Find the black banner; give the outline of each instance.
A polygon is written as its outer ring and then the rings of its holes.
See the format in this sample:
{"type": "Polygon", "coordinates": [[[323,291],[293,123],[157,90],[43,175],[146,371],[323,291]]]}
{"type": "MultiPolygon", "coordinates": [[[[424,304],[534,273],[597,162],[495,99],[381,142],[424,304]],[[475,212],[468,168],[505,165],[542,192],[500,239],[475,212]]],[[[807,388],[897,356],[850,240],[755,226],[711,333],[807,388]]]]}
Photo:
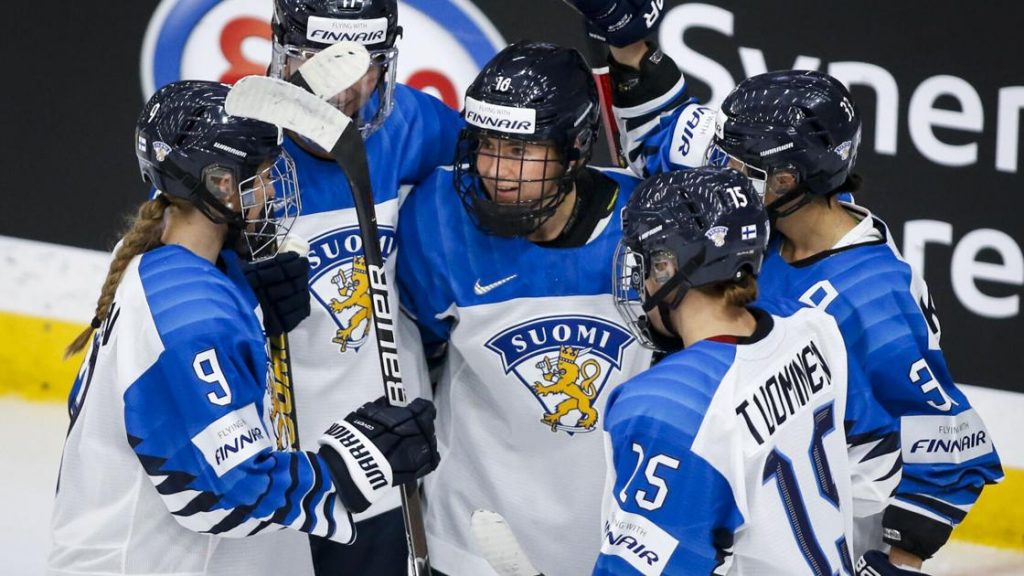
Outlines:
{"type": "MultiPolygon", "coordinates": [[[[932,291],[943,332],[943,345],[957,381],[1024,392],[1017,349],[1023,328],[1021,302],[1024,291],[1024,227],[1017,221],[1024,208],[1022,189],[1021,117],[1024,106],[1024,69],[1019,29],[1024,20],[1024,4],[1012,0],[968,4],[956,1],[855,2],[780,0],[768,3],[717,0],[713,2],[667,2],[658,41],[684,70],[694,95],[715,105],[739,79],[768,70],[797,67],[824,70],[849,83],[866,122],[857,168],[867,180],[859,199],[889,223],[906,258],[923,271],[932,291]]],[[[0,216],[0,235],[108,250],[119,232],[123,214],[144,198],[147,187],[140,181],[131,141],[135,119],[144,100],[146,31],[156,13],[172,14],[176,4],[204,5],[201,1],[128,2],[68,3],[56,14],[52,3],[19,3],[16,18],[33,25],[9,27],[2,40],[12,65],[2,98],[8,126],[8,153],[3,154],[7,207],[0,216]]],[[[472,23],[452,36],[479,60],[487,51],[486,43],[472,43],[489,22],[506,41],[528,38],[585,47],[580,18],[559,0],[476,0],[475,7],[467,0],[404,1],[408,14],[444,11],[437,21],[472,23]]],[[[460,84],[423,73],[422,82],[439,81],[444,91],[460,84]]],[[[444,44],[430,57],[442,68],[446,58],[444,44]]]]}

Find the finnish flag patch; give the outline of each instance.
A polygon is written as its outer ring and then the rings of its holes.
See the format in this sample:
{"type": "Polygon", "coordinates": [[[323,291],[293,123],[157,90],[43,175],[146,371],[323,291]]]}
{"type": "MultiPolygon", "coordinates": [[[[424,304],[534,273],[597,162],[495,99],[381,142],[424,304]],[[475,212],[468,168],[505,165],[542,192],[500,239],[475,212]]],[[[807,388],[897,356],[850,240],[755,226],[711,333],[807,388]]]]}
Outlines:
{"type": "Polygon", "coordinates": [[[743,240],[748,240],[756,238],[757,234],[756,225],[745,225],[741,230],[741,236],[743,240]]]}

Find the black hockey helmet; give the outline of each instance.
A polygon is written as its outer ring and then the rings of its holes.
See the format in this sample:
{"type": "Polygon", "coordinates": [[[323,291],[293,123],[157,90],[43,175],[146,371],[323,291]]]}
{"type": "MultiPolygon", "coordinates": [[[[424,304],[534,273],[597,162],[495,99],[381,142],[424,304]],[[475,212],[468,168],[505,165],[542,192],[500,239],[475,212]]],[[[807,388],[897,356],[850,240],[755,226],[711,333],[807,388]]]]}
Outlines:
{"type": "Polygon", "coordinates": [[[299,210],[299,200],[294,165],[281,146],[281,131],[277,126],[254,120],[230,116],[223,109],[229,89],[227,85],[206,81],[180,81],[163,86],[146,103],[137,122],[135,138],[136,151],[143,180],[155,187],[159,193],[189,201],[213,222],[227,224],[247,241],[250,256],[265,257],[270,246],[287,233],[299,210]]]}
{"type": "Polygon", "coordinates": [[[456,187],[465,206],[482,230],[501,236],[524,236],[534,231],[551,216],[571,189],[576,174],[584,168],[589,159],[598,128],[599,110],[597,90],[590,69],[578,51],[546,43],[521,41],[508,46],[491,59],[467,90],[462,114],[468,125],[460,135],[455,166],[456,187]],[[514,178],[489,177],[492,187],[503,185],[517,187],[530,182],[555,185],[538,199],[526,200],[520,197],[510,202],[496,202],[482,182],[478,164],[481,154],[515,167],[518,176],[514,178]],[[523,143],[550,145],[550,156],[535,160],[559,166],[555,175],[531,180],[522,177],[524,163],[532,160],[514,157],[523,143]],[[497,149],[481,149],[484,141],[499,144],[497,149]]]}
{"type": "Polygon", "coordinates": [[[842,190],[855,164],[861,136],[861,118],[847,88],[833,76],[817,71],[786,70],[758,75],[742,81],[724,100],[716,120],[716,137],[709,151],[709,164],[726,165],[731,157],[763,191],[765,180],[777,171],[790,171],[796,176],[797,185],[793,191],[783,195],[768,207],[769,214],[775,215],[780,207],[803,194],[804,198],[785,213],[791,213],[808,201],[812,195],[828,196],[842,190]]]}
{"type": "Polygon", "coordinates": [[[403,29],[398,24],[398,0],[274,0],[274,12],[272,20],[273,50],[270,72],[272,76],[285,79],[306,59],[326,47],[342,41],[352,41],[362,44],[371,54],[370,74],[376,75],[374,81],[364,87],[359,83],[347,92],[358,89],[361,94],[336,99],[332,103],[355,120],[364,138],[380,127],[392,109],[398,50],[395,44],[403,29]],[[357,109],[346,109],[345,102],[357,99],[363,104],[357,109]]]}
{"type": "Polygon", "coordinates": [[[690,288],[740,280],[759,274],[768,238],[768,221],[761,199],[749,179],[731,168],[704,167],[696,169],[662,173],[647,179],[637,187],[622,214],[623,232],[614,260],[613,277],[613,292],[617,308],[633,334],[643,346],[668,351],[679,344],[659,335],[651,327],[646,313],[657,308],[667,329],[674,330],[668,318],[670,310],[678,306],[690,288]],[[649,277],[659,286],[652,294],[647,290],[646,281],[649,277]]]}
{"type": "Polygon", "coordinates": [[[272,22],[273,42],[277,44],[319,50],[327,46],[344,41],[352,41],[362,44],[370,51],[393,48],[402,28],[398,24],[398,9],[397,0],[275,0],[272,22]]]}

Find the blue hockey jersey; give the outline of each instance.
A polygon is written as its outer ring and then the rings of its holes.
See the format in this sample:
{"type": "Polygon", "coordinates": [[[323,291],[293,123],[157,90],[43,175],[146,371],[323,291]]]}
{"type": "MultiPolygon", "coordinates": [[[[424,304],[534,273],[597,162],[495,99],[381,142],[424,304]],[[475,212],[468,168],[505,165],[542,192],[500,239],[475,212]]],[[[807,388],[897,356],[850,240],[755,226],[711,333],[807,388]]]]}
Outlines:
{"type": "Polygon", "coordinates": [[[859,412],[861,399],[847,391],[857,388],[856,375],[848,374],[845,346],[835,320],[820,311],[785,302],[775,307],[776,315],[753,309],[758,327],[750,338],[718,337],[697,342],[628,381],[610,394],[605,429],[609,454],[609,476],[604,497],[602,548],[593,574],[786,576],[852,574],[851,540],[853,509],[848,455],[842,423],[850,411],[859,412]]]}
{"type": "Polygon", "coordinates": [[[256,302],[232,252],[221,253],[226,273],[183,247],[169,244],[138,256],[129,263],[103,326],[99,329],[70,396],[71,425],[66,442],[53,518],[53,547],[49,561],[49,574],[236,574],[312,573],[304,531],[348,543],[354,536],[348,512],[343,508],[325,463],[313,452],[277,452],[270,412],[268,356],[256,302]]]}
{"type": "MultiPolygon", "coordinates": [[[[288,139],[284,145],[295,160],[302,201],[302,212],[291,231],[309,241],[311,315],[289,334],[292,373],[300,448],[314,447],[318,437],[337,417],[384,393],[370,314],[369,284],[354,202],[346,177],[333,160],[317,158],[288,139]]],[[[399,310],[395,279],[396,232],[400,207],[412,185],[424,180],[437,167],[451,162],[462,121],[457,112],[434,97],[400,84],[395,86],[394,107],[384,124],[365,141],[385,270],[391,285],[391,309],[399,310]]],[[[406,318],[398,318],[396,335],[402,372],[410,397],[429,396],[424,358],[415,327],[406,318]]],[[[357,521],[397,507],[401,503],[397,488],[358,516],[357,521]]]]}
{"type": "Polygon", "coordinates": [[[620,213],[638,179],[621,171],[603,170],[593,178],[610,178],[617,186],[608,215],[598,223],[586,244],[575,247],[545,247],[525,239],[490,236],[477,228],[454,190],[452,170],[443,168],[422,184],[402,207],[398,275],[404,308],[416,317],[427,341],[447,343],[448,357],[436,391],[438,442],[443,464],[424,480],[428,505],[426,523],[432,566],[451,576],[484,576],[495,573],[477,553],[470,529],[470,516],[478,507],[498,512],[507,520],[533,563],[545,573],[569,576],[588,574],[598,554],[597,529],[604,474],[604,451],[599,432],[609,390],[650,364],[650,352],[640,347],[623,324],[610,295],[612,255],[621,235],[620,213]]]}
{"type": "MultiPolygon", "coordinates": [[[[884,466],[878,468],[876,458],[886,452],[902,452],[902,478],[885,516],[885,538],[891,542],[919,542],[937,548],[969,511],[985,484],[998,481],[1003,475],[996,450],[982,420],[953,381],[940,347],[940,324],[926,284],[901,257],[885,224],[865,209],[846,204],[846,208],[861,222],[835,248],[799,262],[787,263],[780,254],[780,237],[772,240],[759,281],[762,297],[794,299],[822,309],[835,317],[846,338],[852,370],[862,370],[878,407],[870,424],[853,420],[846,422],[852,452],[856,454],[854,469],[869,478],[885,476],[884,466]]],[[[882,536],[876,529],[874,534],[864,533],[859,549],[879,547],[882,536]]]]}

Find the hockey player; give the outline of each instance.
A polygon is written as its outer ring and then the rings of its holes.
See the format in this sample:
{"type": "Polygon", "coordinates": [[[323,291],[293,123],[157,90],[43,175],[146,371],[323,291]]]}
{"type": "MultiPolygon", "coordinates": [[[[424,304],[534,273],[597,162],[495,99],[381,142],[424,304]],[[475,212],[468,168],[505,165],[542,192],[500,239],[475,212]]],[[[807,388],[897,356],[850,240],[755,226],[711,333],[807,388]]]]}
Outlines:
{"type": "Polygon", "coordinates": [[[610,393],[604,429],[608,436],[610,478],[604,508],[604,539],[594,574],[751,575],[772,576],[851,574],[852,491],[843,424],[848,415],[847,389],[856,386],[847,372],[846,351],[835,319],[820,311],[791,302],[770,312],[750,306],[757,296],[757,278],[767,241],[767,220],[757,193],[743,175],[729,169],[701,168],[655,175],[639,186],[623,214],[623,239],[617,252],[613,288],[623,317],[640,341],[666,352],[680,349],[610,393]]]}
{"type": "MultiPolygon", "coordinates": [[[[868,495],[858,499],[856,552],[891,545],[890,559],[897,564],[917,568],[946,542],[953,527],[963,519],[985,484],[999,481],[1003,472],[983,422],[954,383],[939,347],[939,324],[925,282],[902,259],[884,223],[866,209],[841,201],[860,187],[860,179],[852,172],[860,139],[860,116],[847,90],[835,79],[823,73],[786,71],[746,79],[726,99],[719,113],[687,97],[685,80],[672,60],[651,44],[627,41],[611,47],[617,119],[622,127],[623,146],[633,170],[646,174],[696,166],[705,160],[742,169],[764,196],[776,237],[767,254],[760,285],[764,296],[788,298],[819,306],[835,316],[852,346],[849,360],[868,375],[878,414],[891,416],[887,422],[864,422],[850,434],[856,488],[868,495]],[[895,496],[883,512],[875,509],[877,492],[897,478],[897,472],[903,472],[895,496]]],[[[896,569],[878,553],[864,556],[870,568],[884,574],[896,569]]],[[[573,0],[585,13],[598,14],[606,0],[573,0]]]]}
{"type": "Polygon", "coordinates": [[[435,394],[441,413],[439,438],[446,463],[426,485],[428,547],[435,574],[480,576],[494,573],[476,549],[470,529],[471,514],[480,507],[504,515],[532,561],[546,573],[567,576],[589,574],[599,550],[592,528],[598,524],[605,460],[599,431],[609,390],[649,365],[650,358],[621,323],[609,297],[610,260],[621,231],[619,213],[638,179],[619,171],[587,167],[598,128],[598,97],[590,71],[579,52],[543,43],[520,42],[505,48],[487,64],[466,92],[464,115],[468,125],[461,134],[455,167],[437,170],[402,206],[398,276],[404,307],[415,316],[429,345],[447,344],[447,359],[435,394]]]}
{"type": "MultiPolygon", "coordinates": [[[[885,445],[902,448],[902,479],[879,524],[877,517],[865,520],[867,538],[860,550],[890,544],[892,563],[917,568],[946,542],[953,527],[963,520],[985,485],[1003,477],[998,457],[983,422],[953,380],[939,345],[940,327],[925,281],[903,260],[885,223],[865,208],[837,200],[836,193],[856,190],[861,182],[852,172],[861,136],[860,113],[845,87],[837,79],[819,72],[783,71],[756,76],[742,82],[725,100],[716,121],[716,136],[709,158],[742,168],[763,191],[775,234],[764,264],[762,288],[766,296],[793,298],[831,313],[852,343],[850,356],[870,381],[880,411],[893,416],[886,425],[850,438],[852,450],[862,459],[859,472],[872,477],[886,472],[869,461],[885,445]]],[[[864,562],[885,561],[881,554],[872,554],[864,562]]],[[[884,575],[887,565],[873,568],[884,575]]]]}
{"type": "Polygon", "coordinates": [[[281,131],[272,125],[227,116],[223,108],[228,86],[210,82],[177,82],[157,91],[142,111],[134,140],[143,178],[159,191],[143,206],[117,249],[91,325],[68,349],[72,353],[92,343],[69,400],[71,423],[64,451],[54,512],[48,575],[61,576],[97,574],[240,576],[313,573],[305,532],[349,543],[355,535],[350,513],[363,510],[393,486],[422,476],[438,464],[432,425],[434,410],[429,401],[417,400],[405,408],[389,407],[381,398],[332,423],[318,441],[301,452],[275,451],[270,412],[268,358],[256,300],[241,270],[239,254],[272,256],[298,212],[298,191],[291,159],[281,149],[281,131]]]}
{"type": "MultiPolygon", "coordinates": [[[[309,56],[338,41],[349,40],[362,43],[371,52],[372,64],[364,79],[331,101],[359,123],[367,151],[386,274],[394,280],[395,235],[399,210],[408,189],[403,187],[423,181],[437,166],[450,164],[462,121],[456,112],[432,96],[395,82],[398,48],[395,41],[401,34],[396,0],[274,0],[272,77],[288,78],[309,56]]],[[[381,393],[381,376],[370,319],[371,302],[353,198],[345,176],[328,154],[300,137],[290,134],[284,146],[294,159],[302,187],[303,213],[295,224],[295,232],[310,241],[308,288],[312,297],[311,316],[290,333],[291,363],[300,448],[306,449],[335,418],[338,411],[352,409],[381,393]]],[[[327,540],[311,538],[318,573],[332,576],[340,572],[381,576],[405,576],[407,551],[398,490],[394,490],[367,511],[355,517],[362,536],[351,546],[338,546],[327,540]]],[[[425,365],[416,330],[406,318],[399,318],[397,338],[404,380],[412,397],[429,396],[425,365]]],[[[392,289],[392,309],[398,309],[398,293],[392,289]]]]}

